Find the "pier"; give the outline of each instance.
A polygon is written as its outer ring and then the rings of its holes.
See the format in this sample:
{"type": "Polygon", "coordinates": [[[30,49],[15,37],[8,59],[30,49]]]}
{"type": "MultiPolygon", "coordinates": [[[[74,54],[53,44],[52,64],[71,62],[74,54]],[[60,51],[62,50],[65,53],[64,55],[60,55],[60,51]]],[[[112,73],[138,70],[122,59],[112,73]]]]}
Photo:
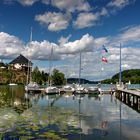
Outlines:
{"type": "Polygon", "coordinates": [[[140,112],[140,91],[134,90],[120,89],[119,88],[116,92],[116,97],[121,100],[121,101],[137,111],[140,112]]]}

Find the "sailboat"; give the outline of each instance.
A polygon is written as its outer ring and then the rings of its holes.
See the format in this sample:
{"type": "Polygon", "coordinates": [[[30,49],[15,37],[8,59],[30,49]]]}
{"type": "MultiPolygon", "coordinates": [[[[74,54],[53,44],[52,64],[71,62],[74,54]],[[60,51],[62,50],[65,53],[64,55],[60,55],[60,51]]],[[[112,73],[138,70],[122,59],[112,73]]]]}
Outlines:
{"type": "Polygon", "coordinates": [[[75,89],[74,93],[77,94],[86,93],[87,92],[85,88],[81,85],[81,52],[80,50],[80,54],[79,58],[80,56],[79,63],[79,79],[78,84],[75,84],[75,89]]]}
{"type": "Polygon", "coordinates": [[[57,87],[53,86],[52,87],[51,73],[52,59],[53,52],[53,48],[52,46],[51,50],[49,64],[49,78],[48,76],[49,80],[48,78],[49,83],[48,87],[45,88],[45,93],[48,94],[56,94],[60,93],[59,89],[57,87]]]}
{"type": "MultiPolygon", "coordinates": [[[[73,88],[71,84],[70,86],[67,82],[67,78],[68,78],[66,73],[66,84],[62,87],[62,91],[65,93],[73,93],[75,91],[74,86],[73,88]]],[[[67,67],[68,67],[68,66],[67,65],[67,67]]],[[[66,72],[67,74],[67,71],[66,72]]]]}
{"type": "MultiPolygon", "coordinates": [[[[40,88],[39,90],[39,85],[35,82],[32,81],[31,71],[32,69],[32,64],[30,60],[28,60],[28,68],[27,75],[27,79],[25,87],[25,91],[28,92],[41,92],[40,88]]],[[[32,41],[32,29],[31,27],[30,41],[31,44],[32,41]]]]}

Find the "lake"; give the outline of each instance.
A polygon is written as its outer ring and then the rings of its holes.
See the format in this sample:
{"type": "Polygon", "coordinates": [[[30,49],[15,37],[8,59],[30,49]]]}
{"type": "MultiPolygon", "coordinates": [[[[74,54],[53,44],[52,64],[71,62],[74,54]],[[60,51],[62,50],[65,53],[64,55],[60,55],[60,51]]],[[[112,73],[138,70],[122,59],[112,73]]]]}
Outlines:
{"type": "MultiPolygon", "coordinates": [[[[72,95],[68,94],[56,95],[34,94],[28,94],[24,92],[24,86],[0,86],[0,140],[140,140],[140,115],[139,110],[135,110],[126,105],[121,102],[113,95],[103,95],[99,96],[85,95],[72,95]]],[[[108,85],[104,86],[105,89],[111,87],[108,85]]],[[[130,88],[139,88],[139,85],[130,88]]]]}

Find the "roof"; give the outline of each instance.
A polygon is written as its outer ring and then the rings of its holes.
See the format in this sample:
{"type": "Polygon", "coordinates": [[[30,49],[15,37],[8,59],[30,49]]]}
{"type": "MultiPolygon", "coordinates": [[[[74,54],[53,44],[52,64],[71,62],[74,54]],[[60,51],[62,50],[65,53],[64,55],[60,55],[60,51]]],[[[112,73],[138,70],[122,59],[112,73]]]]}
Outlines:
{"type": "Polygon", "coordinates": [[[32,62],[27,59],[27,58],[20,54],[19,56],[9,63],[10,64],[18,64],[16,63],[21,64],[27,64],[27,66],[30,61],[32,65],[33,63],[32,62]]]}
{"type": "Polygon", "coordinates": [[[6,65],[2,62],[0,62],[0,67],[3,66],[4,66],[6,65]]]}

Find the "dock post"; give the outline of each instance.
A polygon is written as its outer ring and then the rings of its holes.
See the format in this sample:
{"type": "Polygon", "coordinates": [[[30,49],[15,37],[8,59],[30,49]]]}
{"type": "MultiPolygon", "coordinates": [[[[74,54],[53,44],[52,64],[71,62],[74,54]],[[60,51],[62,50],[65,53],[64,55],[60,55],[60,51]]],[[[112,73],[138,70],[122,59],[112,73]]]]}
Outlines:
{"type": "Polygon", "coordinates": [[[140,98],[138,96],[137,98],[138,106],[138,110],[140,110],[140,98]]]}

